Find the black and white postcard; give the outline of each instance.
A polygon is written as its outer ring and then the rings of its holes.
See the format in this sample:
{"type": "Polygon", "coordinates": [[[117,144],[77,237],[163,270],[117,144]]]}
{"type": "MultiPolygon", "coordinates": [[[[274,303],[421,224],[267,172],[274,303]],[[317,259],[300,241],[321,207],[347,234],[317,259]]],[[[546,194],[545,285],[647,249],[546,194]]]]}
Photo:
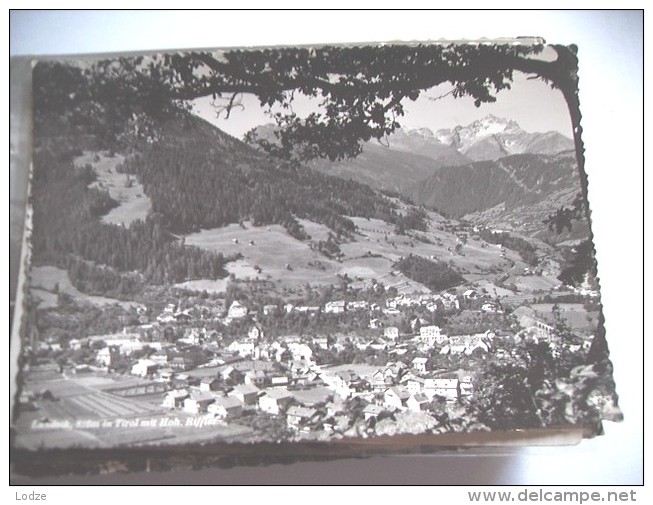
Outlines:
{"type": "Polygon", "coordinates": [[[26,241],[12,348],[19,355],[13,370],[12,436],[14,471],[27,474],[137,470],[199,464],[229,456],[269,457],[271,453],[315,459],[430,446],[474,445],[473,440],[509,441],[523,434],[575,433],[587,437],[602,434],[601,422],[621,420],[606,340],[587,197],[574,47],[549,45],[536,38],[512,41],[227,49],[33,60],[31,69],[31,173],[25,225],[26,241]]]}

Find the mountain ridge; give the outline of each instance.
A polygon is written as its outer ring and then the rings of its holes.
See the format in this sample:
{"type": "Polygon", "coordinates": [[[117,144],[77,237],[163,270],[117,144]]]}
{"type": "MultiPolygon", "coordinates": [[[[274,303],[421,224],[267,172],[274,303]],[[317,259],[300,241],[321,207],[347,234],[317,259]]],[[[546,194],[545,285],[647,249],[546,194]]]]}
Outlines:
{"type": "Polygon", "coordinates": [[[491,160],[510,155],[527,153],[552,155],[575,148],[572,140],[558,132],[554,131],[529,133],[522,129],[516,121],[490,115],[464,126],[459,125],[450,129],[440,129],[434,135],[437,140],[444,145],[452,147],[461,153],[475,161],[491,160]]]}
{"type": "Polygon", "coordinates": [[[414,184],[408,196],[417,204],[438,209],[454,218],[464,218],[480,224],[516,229],[531,236],[546,235],[547,227],[544,222],[551,213],[562,206],[570,206],[580,190],[575,151],[565,151],[555,155],[525,153],[507,156],[496,160],[475,161],[469,164],[453,167],[443,167],[435,174],[414,184]]]}

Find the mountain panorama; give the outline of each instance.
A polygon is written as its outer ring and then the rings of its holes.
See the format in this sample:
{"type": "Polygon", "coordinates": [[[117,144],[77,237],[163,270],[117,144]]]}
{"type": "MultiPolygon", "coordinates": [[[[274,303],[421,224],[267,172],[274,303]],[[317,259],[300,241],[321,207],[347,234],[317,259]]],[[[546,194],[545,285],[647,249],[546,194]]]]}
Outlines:
{"type": "MultiPolygon", "coordinates": [[[[322,173],[361,183],[376,189],[399,194],[416,204],[425,206],[454,218],[465,218],[482,224],[515,229],[536,237],[547,231],[542,221],[553,211],[563,205],[569,205],[579,190],[577,169],[573,141],[558,132],[533,133],[525,132],[515,121],[490,115],[467,125],[433,131],[427,128],[399,129],[383,143],[371,141],[364,144],[362,153],[355,158],[334,162],[322,160],[312,162],[310,166],[322,173]]],[[[265,125],[257,128],[258,135],[269,140],[274,140],[274,125],[265,125]]]]}
{"type": "MultiPolygon", "coordinates": [[[[398,152],[428,158],[420,160],[426,164],[435,161],[437,166],[460,165],[473,161],[495,160],[510,155],[527,153],[553,155],[574,149],[573,140],[555,131],[529,133],[522,129],[516,121],[489,115],[466,126],[456,126],[450,129],[441,129],[434,132],[428,128],[399,129],[387,139],[387,143],[382,144],[377,141],[370,141],[363,146],[364,156],[374,158],[384,151],[391,158],[393,153],[398,152]]],[[[270,141],[274,139],[274,125],[268,124],[256,128],[257,135],[270,141]]],[[[340,164],[329,164],[335,169],[340,164]]],[[[405,163],[411,165],[410,160],[405,163]]],[[[324,163],[317,163],[319,167],[324,163]]],[[[365,165],[359,162],[359,166],[365,165]]]]}
{"type": "MultiPolygon", "coordinates": [[[[528,153],[553,155],[574,148],[573,141],[559,133],[554,131],[543,133],[528,133],[521,128],[517,122],[490,115],[465,126],[457,126],[451,129],[442,129],[431,135],[441,144],[453,148],[473,161],[494,160],[505,156],[528,153]]],[[[420,134],[426,137],[431,133],[427,128],[412,131],[411,135],[420,134]]]]}

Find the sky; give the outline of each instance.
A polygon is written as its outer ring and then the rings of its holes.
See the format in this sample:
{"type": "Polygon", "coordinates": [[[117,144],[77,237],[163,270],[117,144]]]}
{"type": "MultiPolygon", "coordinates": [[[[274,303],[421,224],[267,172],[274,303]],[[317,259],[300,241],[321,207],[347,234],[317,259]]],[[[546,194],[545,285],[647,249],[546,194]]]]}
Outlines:
{"type": "MultiPolygon", "coordinates": [[[[451,85],[447,83],[426,91],[414,102],[406,100],[404,105],[406,113],[399,121],[402,126],[409,129],[426,127],[433,131],[467,125],[490,114],[502,118],[515,120],[526,132],[541,132],[556,131],[572,139],[571,122],[566,103],[560,91],[553,89],[546,83],[539,80],[529,80],[525,74],[516,71],[511,89],[502,91],[497,94],[497,101],[476,107],[470,97],[454,98],[450,95],[436,100],[428,99],[440,97],[451,90],[451,85]]],[[[233,109],[230,117],[226,119],[224,113],[217,117],[217,109],[212,106],[212,97],[198,99],[194,103],[196,113],[222,130],[237,138],[241,138],[245,132],[259,125],[272,122],[254,95],[242,95],[241,101],[242,107],[233,109]]],[[[306,97],[298,97],[294,103],[293,108],[297,114],[303,115],[315,108],[306,97]]]]}

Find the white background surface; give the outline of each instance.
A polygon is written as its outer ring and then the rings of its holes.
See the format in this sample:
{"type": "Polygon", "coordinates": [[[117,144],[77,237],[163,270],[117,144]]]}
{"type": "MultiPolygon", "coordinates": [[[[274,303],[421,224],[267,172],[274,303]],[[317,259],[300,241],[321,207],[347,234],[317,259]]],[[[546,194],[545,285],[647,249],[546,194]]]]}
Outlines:
{"type": "MultiPolygon", "coordinates": [[[[10,51],[12,55],[102,52],[154,49],[314,43],[527,36],[543,36],[550,43],[575,44],[579,45],[581,111],[591,207],[608,340],[621,406],[626,419],[622,424],[605,423],[605,436],[586,441],[574,447],[528,448],[505,454],[477,457],[466,455],[430,456],[410,456],[369,460],[199,472],[188,479],[208,483],[386,483],[393,484],[412,483],[559,484],[636,485],[643,482],[643,165],[643,13],[637,12],[604,11],[378,12],[160,12],[14,11],[10,16],[10,51]]],[[[75,483],[110,483],[108,477],[91,480],[78,479],[75,483]]],[[[156,483],[151,475],[141,482],[156,483]]]]}

